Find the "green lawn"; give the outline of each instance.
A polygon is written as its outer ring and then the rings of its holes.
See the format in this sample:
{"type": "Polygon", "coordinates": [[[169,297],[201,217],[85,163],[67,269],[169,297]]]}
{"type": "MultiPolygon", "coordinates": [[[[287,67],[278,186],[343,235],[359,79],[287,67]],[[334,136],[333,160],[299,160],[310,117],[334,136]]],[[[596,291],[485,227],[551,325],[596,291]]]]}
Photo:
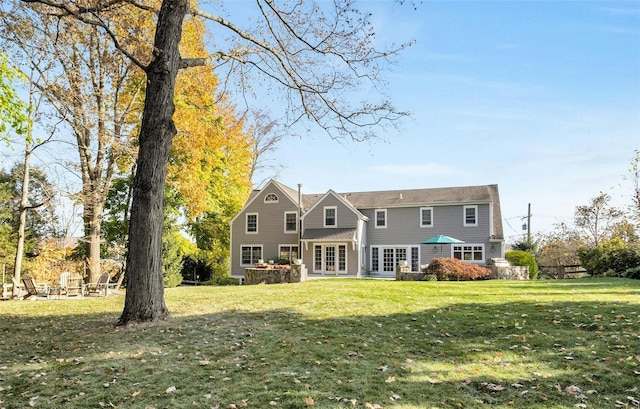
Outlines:
{"type": "Polygon", "coordinates": [[[126,328],[114,328],[125,298],[121,297],[0,303],[0,408],[48,407],[105,408],[353,408],[640,408],[640,281],[617,279],[584,279],[580,280],[526,282],[489,281],[475,282],[405,282],[366,280],[316,280],[298,284],[231,287],[199,287],[170,289],[165,294],[173,318],[165,322],[126,328]]]}

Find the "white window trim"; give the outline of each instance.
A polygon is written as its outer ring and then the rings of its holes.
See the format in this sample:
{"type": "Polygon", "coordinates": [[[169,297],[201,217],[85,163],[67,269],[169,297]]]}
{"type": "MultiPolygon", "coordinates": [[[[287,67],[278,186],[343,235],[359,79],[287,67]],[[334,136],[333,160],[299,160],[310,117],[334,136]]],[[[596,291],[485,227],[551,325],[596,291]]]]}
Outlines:
{"type": "Polygon", "coordinates": [[[337,217],[337,206],[325,206],[323,209],[323,227],[326,228],[336,228],[338,224],[337,217]],[[335,210],[334,214],[334,218],[335,224],[333,225],[328,225],[326,224],[327,216],[326,218],[326,213],[328,209],[333,209],[335,210]]]}
{"type": "Polygon", "coordinates": [[[315,244],[313,247],[313,257],[312,261],[313,265],[313,272],[316,273],[320,273],[323,271],[324,265],[324,250],[321,244],[315,244]],[[321,259],[320,265],[320,269],[317,269],[316,260],[316,251],[317,247],[320,247],[320,261],[321,259]]]}
{"type": "Polygon", "coordinates": [[[248,234],[258,234],[259,228],[259,213],[247,213],[245,219],[245,233],[248,234]],[[248,220],[249,216],[253,215],[257,216],[256,217],[256,231],[249,231],[249,224],[248,220]]]}
{"type": "Polygon", "coordinates": [[[298,248],[297,254],[297,258],[300,258],[300,250],[298,247],[298,244],[279,244],[278,247],[278,256],[279,258],[282,251],[282,247],[286,247],[290,249],[293,247],[294,247],[298,248]]]}
{"type": "Polygon", "coordinates": [[[298,218],[298,212],[294,211],[285,211],[284,214],[284,233],[287,234],[294,234],[298,232],[299,221],[298,218]],[[287,230],[287,215],[289,214],[293,214],[296,216],[295,225],[295,230],[287,230]]]}
{"type": "Polygon", "coordinates": [[[433,207],[421,207],[420,210],[419,218],[420,222],[420,228],[433,228],[434,224],[434,212],[433,207]],[[431,214],[431,223],[427,225],[426,226],[423,222],[423,210],[430,210],[431,214]]]}
{"type": "Polygon", "coordinates": [[[269,193],[265,195],[263,202],[266,203],[279,203],[279,198],[277,194],[273,193],[269,193]],[[275,197],[275,200],[266,200],[270,197],[275,197]]]}
{"type": "Polygon", "coordinates": [[[240,265],[243,266],[252,266],[255,264],[243,264],[242,249],[245,247],[251,247],[253,251],[253,248],[260,248],[261,256],[262,257],[264,257],[264,252],[263,245],[259,244],[252,244],[254,245],[248,244],[243,244],[245,245],[240,245],[240,265]]]}
{"type": "Polygon", "coordinates": [[[479,219],[478,210],[478,206],[476,205],[465,205],[467,206],[463,206],[463,226],[466,227],[474,227],[478,226],[478,217],[479,219]],[[474,209],[475,215],[475,223],[467,223],[466,218],[466,213],[467,209],[472,209],[470,208],[474,209]]]}
{"type": "Polygon", "coordinates": [[[374,227],[377,229],[386,229],[388,224],[387,213],[387,209],[376,209],[374,213],[374,227]],[[382,226],[378,226],[377,222],[378,222],[377,216],[379,212],[385,213],[384,214],[384,225],[382,226]]]}
{"type": "MultiPolygon", "coordinates": [[[[484,243],[464,243],[462,244],[451,244],[451,253],[450,257],[454,259],[454,252],[455,248],[459,247],[463,248],[461,249],[462,257],[464,254],[464,247],[482,247],[482,255],[481,260],[464,260],[464,256],[459,260],[467,263],[478,264],[484,264],[486,256],[486,248],[484,243]]],[[[473,248],[472,250],[472,256],[473,254],[473,248]]]]}

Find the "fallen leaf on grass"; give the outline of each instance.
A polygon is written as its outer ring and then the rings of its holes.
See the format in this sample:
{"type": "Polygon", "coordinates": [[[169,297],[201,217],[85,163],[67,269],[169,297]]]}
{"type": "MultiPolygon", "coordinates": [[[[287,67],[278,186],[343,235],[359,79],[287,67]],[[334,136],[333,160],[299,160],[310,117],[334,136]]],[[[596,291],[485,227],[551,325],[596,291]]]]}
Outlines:
{"type": "Polygon", "coordinates": [[[165,393],[170,394],[174,392],[176,392],[177,388],[174,386],[170,386],[172,387],[167,388],[165,392],[165,393]]]}
{"type": "Polygon", "coordinates": [[[308,406],[313,406],[315,403],[314,399],[311,397],[307,397],[305,400],[305,404],[308,406]]]}
{"type": "Polygon", "coordinates": [[[500,385],[497,384],[484,382],[480,385],[487,389],[491,391],[495,391],[495,392],[504,390],[504,386],[500,385]]]}
{"type": "Polygon", "coordinates": [[[580,388],[574,385],[572,385],[565,388],[565,392],[566,392],[573,395],[580,392],[581,390],[580,388]]]}
{"type": "Polygon", "coordinates": [[[394,375],[392,375],[388,377],[385,381],[387,383],[391,383],[396,381],[396,379],[394,375]]]}

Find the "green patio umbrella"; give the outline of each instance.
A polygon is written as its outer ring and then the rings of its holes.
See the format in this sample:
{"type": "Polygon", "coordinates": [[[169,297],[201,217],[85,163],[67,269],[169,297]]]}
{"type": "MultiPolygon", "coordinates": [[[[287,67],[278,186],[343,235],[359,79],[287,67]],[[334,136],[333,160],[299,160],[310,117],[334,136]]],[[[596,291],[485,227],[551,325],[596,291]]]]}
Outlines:
{"type": "Polygon", "coordinates": [[[426,240],[421,243],[424,244],[440,244],[441,252],[441,256],[442,254],[442,245],[445,244],[457,244],[464,243],[464,241],[448,236],[441,234],[436,236],[435,236],[426,240]]]}

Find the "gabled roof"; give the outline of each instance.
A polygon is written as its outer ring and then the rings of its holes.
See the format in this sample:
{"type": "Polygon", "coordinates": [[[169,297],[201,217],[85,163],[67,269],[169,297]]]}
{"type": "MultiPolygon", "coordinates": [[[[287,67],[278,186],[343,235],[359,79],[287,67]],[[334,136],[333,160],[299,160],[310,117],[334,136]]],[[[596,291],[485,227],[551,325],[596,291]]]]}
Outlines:
{"type": "Polygon", "coordinates": [[[276,185],[284,194],[288,196],[291,201],[295,204],[298,205],[298,192],[294,189],[287,186],[275,180],[272,180],[274,185],[276,185]]]}
{"type": "Polygon", "coordinates": [[[243,207],[238,213],[229,223],[232,224],[258,196],[260,192],[267,188],[269,185],[273,185],[285,195],[294,205],[298,206],[297,191],[286,186],[282,184],[274,179],[269,180],[262,189],[254,189],[251,193],[249,198],[246,203],[243,207]]]}
{"type": "Polygon", "coordinates": [[[302,217],[304,219],[305,215],[308,214],[320,203],[328,196],[333,196],[337,198],[341,203],[349,209],[361,219],[368,220],[368,217],[364,216],[359,210],[342,195],[337,193],[329,188],[329,191],[320,197],[316,199],[314,203],[307,209],[302,217]]]}

